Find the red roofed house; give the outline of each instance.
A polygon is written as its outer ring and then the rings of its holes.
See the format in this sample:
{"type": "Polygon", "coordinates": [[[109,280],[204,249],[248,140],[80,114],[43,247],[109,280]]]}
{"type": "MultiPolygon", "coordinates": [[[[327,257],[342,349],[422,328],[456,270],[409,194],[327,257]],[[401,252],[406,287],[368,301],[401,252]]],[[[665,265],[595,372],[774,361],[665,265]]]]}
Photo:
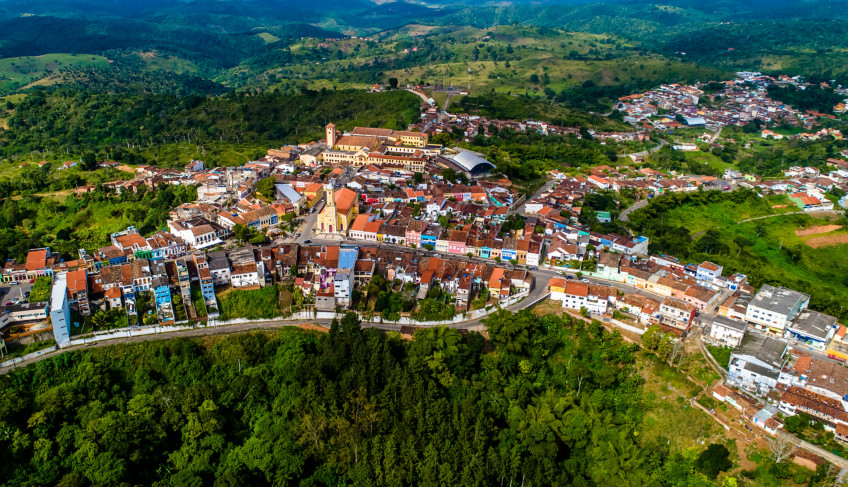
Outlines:
{"type": "Polygon", "coordinates": [[[71,271],[66,274],[67,289],[69,298],[69,303],[77,308],[81,315],[86,316],[90,315],[90,307],[88,297],[88,282],[85,268],[80,270],[71,271]]]}
{"type": "Polygon", "coordinates": [[[52,276],[53,272],[52,266],[58,262],[59,254],[52,254],[49,247],[47,248],[33,249],[28,252],[25,266],[26,270],[26,274],[29,279],[34,279],[41,276],[52,276]]]}

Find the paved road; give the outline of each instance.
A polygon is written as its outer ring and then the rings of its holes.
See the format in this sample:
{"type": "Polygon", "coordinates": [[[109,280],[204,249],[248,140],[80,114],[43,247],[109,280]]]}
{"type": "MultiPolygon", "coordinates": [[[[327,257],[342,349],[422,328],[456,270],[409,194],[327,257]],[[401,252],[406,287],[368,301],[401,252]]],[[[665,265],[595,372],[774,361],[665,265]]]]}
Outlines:
{"type": "Polygon", "coordinates": [[[650,200],[644,199],[638,201],[626,209],[619,215],[618,219],[625,222],[629,220],[628,214],[632,212],[642,208],[648,205],[649,201],[650,200]]]}
{"type": "Polygon", "coordinates": [[[549,192],[554,184],[557,182],[552,180],[547,182],[538,190],[530,197],[525,199],[525,203],[523,203],[517,207],[515,211],[511,211],[508,213],[514,213],[516,212],[526,217],[526,211],[525,206],[527,201],[534,199],[538,197],[545,192],[549,192]]]}
{"type": "MultiPolygon", "coordinates": [[[[4,374],[21,367],[47,359],[64,352],[114,345],[118,343],[137,343],[147,341],[156,341],[183,337],[188,338],[194,338],[208,336],[236,334],[262,330],[274,330],[286,327],[295,327],[301,325],[317,325],[329,329],[332,320],[324,319],[316,319],[307,321],[270,320],[211,327],[186,328],[185,330],[147,335],[139,335],[94,342],[88,344],[69,347],[39,356],[17,364],[12,367],[7,367],[0,369],[0,374],[4,374]]],[[[516,312],[530,307],[547,292],[547,280],[543,279],[545,284],[532,289],[528,297],[506,308],[508,311],[516,312]]],[[[481,331],[485,330],[484,318],[446,325],[448,328],[481,331]]],[[[376,323],[362,322],[362,328],[374,328],[386,331],[400,331],[402,325],[387,323],[376,323]]]]}
{"type": "Polygon", "coordinates": [[[659,145],[656,146],[648,150],[638,152],[634,153],[625,153],[620,157],[626,157],[633,156],[642,157],[650,153],[658,152],[664,145],[668,145],[666,141],[661,139],[659,145]]]}

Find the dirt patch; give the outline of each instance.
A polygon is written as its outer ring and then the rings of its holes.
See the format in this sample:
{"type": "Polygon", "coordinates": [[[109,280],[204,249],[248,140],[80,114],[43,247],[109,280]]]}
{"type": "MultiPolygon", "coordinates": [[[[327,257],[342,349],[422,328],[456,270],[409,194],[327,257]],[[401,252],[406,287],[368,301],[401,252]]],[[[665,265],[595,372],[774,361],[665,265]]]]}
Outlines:
{"type": "Polygon", "coordinates": [[[785,208],[789,206],[785,204],[780,204],[782,205],[773,205],[770,207],[774,209],[781,208],[785,208]]]}
{"type": "Polygon", "coordinates": [[[816,237],[806,241],[805,243],[809,246],[813,248],[817,248],[836,245],[848,244],[848,234],[841,234],[837,235],[829,236],[824,236],[816,237]]]}
{"type": "Polygon", "coordinates": [[[116,169],[134,174],[136,173],[136,169],[132,167],[122,164],[120,165],[116,166],[116,169]]]}
{"type": "Polygon", "coordinates": [[[300,324],[296,326],[302,329],[322,332],[327,333],[330,331],[327,328],[312,324],[300,324]]]}
{"type": "Polygon", "coordinates": [[[795,234],[800,237],[819,234],[832,232],[833,231],[842,228],[842,225],[821,225],[799,230],[795,230],[795,234]]]}

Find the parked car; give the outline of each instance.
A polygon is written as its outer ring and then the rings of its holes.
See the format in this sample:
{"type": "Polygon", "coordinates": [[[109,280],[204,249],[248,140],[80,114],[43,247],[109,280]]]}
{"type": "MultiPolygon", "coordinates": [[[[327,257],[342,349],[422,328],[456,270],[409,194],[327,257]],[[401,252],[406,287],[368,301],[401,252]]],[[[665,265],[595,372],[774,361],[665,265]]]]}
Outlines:
{"type": "Polygon", "coordinates": [[[569,280],[573,280],[574,278],[574,276],[570,275],[566,275],[565,278],[569,280]]]}
{"type": "Polygon", "coordinates": [[[529,270],[538,270],[538,267],[536,266],[531,266],[530,265],[529,270]]]}

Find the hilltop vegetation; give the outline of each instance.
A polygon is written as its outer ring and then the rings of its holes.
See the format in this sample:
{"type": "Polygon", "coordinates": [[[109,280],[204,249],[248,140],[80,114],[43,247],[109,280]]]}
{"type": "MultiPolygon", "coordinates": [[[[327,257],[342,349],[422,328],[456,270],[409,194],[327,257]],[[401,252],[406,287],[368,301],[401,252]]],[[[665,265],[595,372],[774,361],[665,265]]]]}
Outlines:
{"type": "Polygon", "coordinates": [[[108,65],[108,61],[105,57],[85,54],[78,55],[74,54],[61,54],[55,53],[29,57],[13,57],[0,59],[0,94],[14,91],[22,87],[28,86],[37,80],[37,85],[43,86],[51,84],[61,71],[76,67],[103,67],[108,65]]]}
{"type": "Polygon", "coordinates": [[[195,187],[164,185],[152,191],[140,190],[137,194],[126,190],[119,195],[100,189],[81,195],[75,195],[72,191],[54,193],[49,196],[27,195],[19,199],[8,197],[4,200],[0,214],[0,259],[5,262],[9,258],[24,260],[29,249],[47,247],[66,256],[77,255],[77,251],[82,248],[92,251],[109,244],[109,235],[133,225],[146,235],[162,228],[169,217],[169,211],[175,206],[196,200],[197,194],[195,187]]]}
{"type": "Polygon", "coordinates": [[[491,350],[482,335],[441,328],[418,330],[412,343],[374,329],[361,330],[356,315],[349,314],[325,335],[290,329],[271,334],[248,334],[200,341],[176,340],[71,352],[0,377],[0,419],[6,439],[0,442],[0,472],[8,485],[134,484],[143,485],[492,485],[524,483],[525,487],[579,485],[712,485],[696,464],[698,448],[673,453],[663,436],[647,438],[641,434],[646,405],[642,395],[644,380],[636,370],[637,348],[596,324],[554,315],[539,318],[526,311],[515,315],[502,311],[488,321],[491,350]]]}
{"type": "MultiPolygon", "coordinates": [[[[672,193],[653,198],[648,206],[629,214],[631,228],[651,238],[650,252],[669,254],[686,261],[699,262],[708,260],[724,266],[724,274],[740,273],[748,276],[750,283],[756,287],[766,284],[788,287],[812,295],[810,308],[842,318],[848,317],[848,311],[842,304],[848,297],[848,282],[842,269],[848,268],[848,255],[844,244],[814,248],[806,243],[811,237],[800,237],[794,231],[821,225],[845,225],[848,221],[843,217],[827,218],[827,215],[789,214],[799,211],[785,196],[761,197],[749,190],[738,190],[730,194],[718,192],[672,193]],[[763,216],[768,218],[744,221],[763,216]]],[[[834,234],[846,233],[842,229],[834,234]]]]}
{"type": "MultiPolygon", "coordinates": [[[[420,100],[416,95],[403,91],[374,94],[352,91],[281,94],[269,93],[252,96],[232,94],[220,97],[182,96],[148,94],[129,96],[59,90],[50,92],[34,91],[15,106],[7,120],[8,128],[0,134],[0,155],[11,160],[34,151],[81,153],[88,150],[100,151],[105,157],[128,162],[143,162],[147,153],[182,142],[194,145],[201,156],[205,153],[205,147],[226,144],[236,147],[246,142],[253,151],[259,143],[266,148],[289,142],[307,141],[320,138],[325,124],[332,121],[345,130],[357,125],[403,129],[418,117],[420,100]]],[[[159,160],[161,164],[187,162],[182,160],[159,160]]],[[[217,160],[209,160],[209,164],[218,164],[217,160]]]]}

